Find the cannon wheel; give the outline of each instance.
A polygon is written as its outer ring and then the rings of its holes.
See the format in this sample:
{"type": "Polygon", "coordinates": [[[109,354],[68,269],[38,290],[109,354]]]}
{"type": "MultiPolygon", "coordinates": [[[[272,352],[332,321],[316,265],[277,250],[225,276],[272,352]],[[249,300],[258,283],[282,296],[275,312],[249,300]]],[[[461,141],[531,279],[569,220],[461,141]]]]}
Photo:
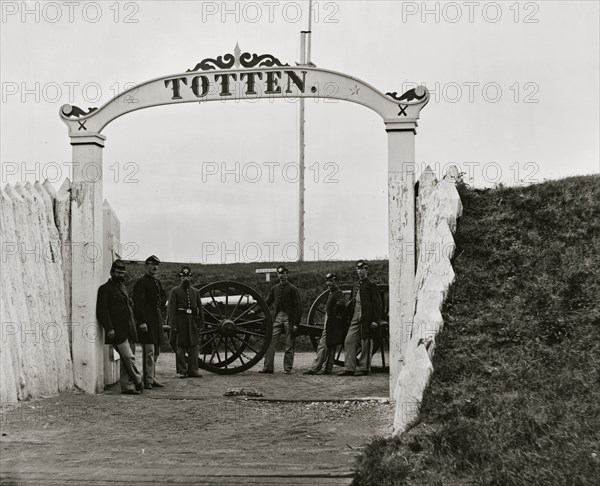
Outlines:
{"type": "Polygon", "coordinates": [[[199,357],[199,367],[208,371],[219,374],[235,374],[249,369],[261,360],[270,345],[272,334],[272,317],[267,305],[263,298],[252,288],[240,283],[228,281],[210,283],[199,289],[203,303],[204,327],[200,332],[199,357]]]}
{"type": "MultiPolygon", "coordinates": [[[[378,287],[382,302],[382,317],[380,325],[377,329],[372,331],[371,337],[372,341],[372,347],[371,370],[374,372],[389,372],[389,363],[386,355],[389,351],[389,286],[385,284],[379,284],[378,287]]],[[[312,305],[309,311],[306,328],[310,330],[309,336],[315,350],[317,349],[319,339],[324,327],[325,320],[327,295],[329,291],[327,290],[318,296],[312,305]]],[[[343,354],[344,350],[343,345],[339,345],[336,351],[335,364],[342,367],[344,363],[344,358],[343,354]]],[[[344,284],[339,286],[346,296],[347,301],[350,299],[351,285],[344,284]]]]}

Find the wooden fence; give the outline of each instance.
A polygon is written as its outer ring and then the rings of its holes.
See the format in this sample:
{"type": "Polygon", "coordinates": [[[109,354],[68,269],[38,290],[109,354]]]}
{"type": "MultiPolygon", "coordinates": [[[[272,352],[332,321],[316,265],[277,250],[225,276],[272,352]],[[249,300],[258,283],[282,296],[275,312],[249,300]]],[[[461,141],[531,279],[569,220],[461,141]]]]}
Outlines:
{"type": "MultiPolygon", "coordinates": [[[[86,251],[86,242],[73,242],[71,238],[72,210],[77,210],[77,205],[71,196],[71,182],[66,178],[58,193],[48,181],[43,183],[7,185],[1,192],[0,205],[2,254],[0,325],[1,336],[0,369],[0,403],[8,403],[54,394],[74,388],[73,335],[77,333],[76,343],[84,339],[103,339],[103,333],[99,332],[95,323],[74,323],[72,319],[72,253],[86,251]]],[[[118,257],[120,222],[106,200],[103,206],[104,235],[100,255],[91,252],[87,257],[101,259],[107,279],[112,261],[118,257]]],[[[103,384],[115,383],[119,378],[118,356],[109,346],[104,346],[103,384]]]]}
{"type": "Polygon", "coordinates": [[[0,325],[2,342],[0,384],[0,401],[11,402],[53,394],[73,387],[73,372],[69,341],[69,321],[65,296],[62,243],[55,221],[54,202],[56,195],[53,190],[48,190],[49,185],[37,183],[7,185],[1,192],[0,216],[1,220],[2,256],[0,325]]]}
{"type": "Polygon", "coordinates": [[[423,173],[419,181],[418,196],[416,203],[417,239],[417,267],[415,285],[416,308],[412,330],[406,350],[404,363],[399,375],[394,397],[396,404],[394,424],[394,434],[401,434],[418,418],[419,410],[424,391],[433,370],[431,360],[434,350],[436,337],[443,325],[441,309],[450,286],[455,277],[451,262],[455,249],[453,234],[456,230],[456,223],[462,212],[462,206],[456,185],[459,174],[455,166],[451,166],[444,177],[439,183],[429,167],[423,173]]]}

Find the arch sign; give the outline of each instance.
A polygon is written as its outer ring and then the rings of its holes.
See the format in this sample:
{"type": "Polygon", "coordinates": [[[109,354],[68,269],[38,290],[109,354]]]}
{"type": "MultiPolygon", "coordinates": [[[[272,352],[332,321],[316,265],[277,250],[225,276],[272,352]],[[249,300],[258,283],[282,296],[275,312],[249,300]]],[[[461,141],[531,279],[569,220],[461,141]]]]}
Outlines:
{"type": "MultiPolygon", "coordinates": [[[[415,137],[419,114],[430,98],[427,88],[417,87],[399,96],[395,91],[384,94],[365,82],[348,75],[310,65],[289,65],[268,54],[260,55],[242,52],[237,44],[233,53],[203,60],[181,73],[161,77],[140,84],[123,92],[100,107],[84,110],[76,106],[62,105],[59,116],[67,126],[73,151],[74,185],[72,196],[80,209],[72,214],[72,241],[102,242],[102,180],[88,181],[83,173],[83,168],[90,163],[97,164],[98,172],[102,173],[102,152],[106,138],[101,132],[111,121],[130,112],[155,106],[184,103],[202,103],[221,100],[294,99],[304,98],[341,100],[360,104],[376,112],[382,117],[388,137],[389,278],[390,292],[390,390],[392,396],[412,326],[414,311],[415,238],[414,197],[415,137]]],[[[88,322],[95,320],[93,303],[97,289],[105,277],[99,264],[83,260],[73,262],[72,288],[73,318],[88,322]]],[[[93,392],[103,389],[102,363],[94,358],[101,355],[102,343],[83,342],[73,342],[73,358],[76,384],[85,390],[93,392]]]]}

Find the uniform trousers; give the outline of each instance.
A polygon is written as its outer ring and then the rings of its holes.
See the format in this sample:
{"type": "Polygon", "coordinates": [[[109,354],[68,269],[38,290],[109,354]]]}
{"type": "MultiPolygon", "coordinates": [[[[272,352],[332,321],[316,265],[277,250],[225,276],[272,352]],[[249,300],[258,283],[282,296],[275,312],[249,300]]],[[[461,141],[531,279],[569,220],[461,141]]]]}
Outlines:
{"type": "Polygon", "coordinates": [[[326,329],[324,329],[318,344],[316,356],[310,368],[313,372],[318,373],[325,365],[325,372],[330,373],[333,369],[334,362],[337,345],[327,346],[326,337],[326,329]]]}
{"type": "Polygon", "coordinates": [[[292,370],[294,357],[295,338],[293,335],[293,330],[286,312],[280,311],[277,315],[274,322],[271,342],[264,359],[264,371],[274,371],[275,345],[281,335],[285,334],[285,344],[284,359],[283,363],[284,367],[284,371],[288,372],[292,370]]]}
{"type": "Polygon", "coordinates": [[[141,344],[142,348],[143,362],[143,379],[145,385],[152,385],[154,381],[155,377],[156,364],[158,357],[160,353],[160,344],[141,344]]]}
{"type": "Polygon", "coordinates": [[[198,375],[198,359],[199,345],[189,346],[190,347],[177,346],[176,357],[176,365],[177,373],[183,375],[198,375]]]}
{"type": "Polygon", "coordinates": [[[135,385],[142,383],[142,376],[135,362],[135,345],[126,340],[122,343],[112,345],[116,349],[120,356],[120,383],[121,391],[123,392],[135,389],[135,385]]]}
{"type": "Polygon", "coordinates": [[[361,332],[360,313],[357,320],[356,315],[352,320],[344,343],[345,351],[345,357],[344,366],[346,371],[355,372],[357,369],[357,360],[358,346],[360,342],[362,351],[358,363],[358,370],[362,372],[368,372],[370,366],[371,346],[370,338],[362,339],[361,332]]]}

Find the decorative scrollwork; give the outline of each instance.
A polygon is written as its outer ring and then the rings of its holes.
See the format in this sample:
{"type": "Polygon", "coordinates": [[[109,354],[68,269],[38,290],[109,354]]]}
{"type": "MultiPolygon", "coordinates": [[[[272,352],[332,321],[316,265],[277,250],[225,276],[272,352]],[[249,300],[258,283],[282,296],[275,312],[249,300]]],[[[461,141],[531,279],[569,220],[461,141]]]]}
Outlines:
{"type": "Polygon", "coordinates": [[[235,57],[231,54],[226,54],[215,59],[207,58],[198,63],[193,69],[189,69],[185,72],[191,72],[201,70],[205,71],[209,70],[222,69],[229,69],[233,67],[235,62],[235,57]]]}
{"type": "Polygon", "coordinates": [[[389,92],[385,94],[397,101],[404,101],[409,102],[415,100],[419,101],[425,98],[427,91],[421,86],[409,90],[405,92],[402,96],[398,96],[397,92],[389,92]]]}
{"type": "Polygon", "coordinates": [[[196,64],[193,69],[189,69],[185,72],[192,72],[201,70],[204,71],[218,69],[229,69],[235,66],[236,68],[241,66],[247,68],[257,67],[288,66],[290,64],[284,64],[272,55],[268,54],[259,55],[246,52],[242,53],[237,43],[232,54],[226,54],[215,59],[211,58],[207,58],[196,64]]]}
{"type": "Polygon", "coordinates": [[[385,95],[398,101],[411,101],[415,100],[420,101],[427,96],[427,90],[422,86],[417,86],[416,88],[410,89],[405,93],[402,96],[398,96],[398,93],[395,91],[391,93],[386,93],[385,95]]]}
{"type": "Polygon", "coordinates": [[[85,116],[89,115],[98,109],[97,107],[89,107],[87,113],[80,108],[76,106],[72,105],[63,105],[61,109],[62,112],[65,117],[70,118],[74,117],[78,118],[81,116],[85,116]]]}
{"type": "Polygon", "coordinates": [[[259,56],[256,54],[251,54],[246,52],[240,55],[240,62],[243,67],[249,68],[257,66],[261,67],[262,66],[266,67],[279,66],[283,67],[285,66],[289,66],[289,64],[284,64],[279,60],[273,56],[269,54],[264,54],[259,56]]]}

